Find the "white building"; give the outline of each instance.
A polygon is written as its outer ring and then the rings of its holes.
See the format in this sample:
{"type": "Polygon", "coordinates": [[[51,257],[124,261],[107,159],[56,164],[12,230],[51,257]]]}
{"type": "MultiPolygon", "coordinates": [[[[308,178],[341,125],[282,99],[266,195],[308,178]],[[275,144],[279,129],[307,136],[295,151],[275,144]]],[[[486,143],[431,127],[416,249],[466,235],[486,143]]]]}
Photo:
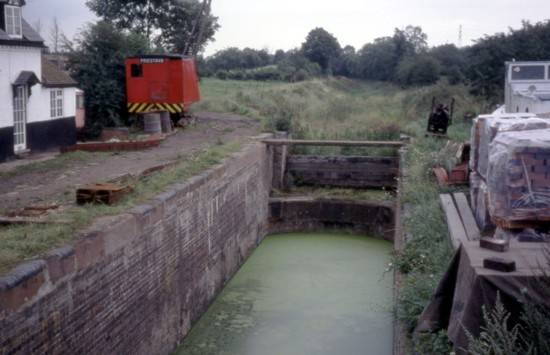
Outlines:
{"type": "Polygon", "coordinates": [[[76,132],[75,119],[77,83],[54,65],[42,57],[45,42],[22,17],[22,8],[25,4],[25,0],[0,0],[0,162],[20,153],[48,150],[76,144],[76,132]]]}
{"type": "Polygon", "coordinates": [[[542,116],[550,115],[550,62],[506,62],[505,108],[505,113],[533,113],[542,116]]]}

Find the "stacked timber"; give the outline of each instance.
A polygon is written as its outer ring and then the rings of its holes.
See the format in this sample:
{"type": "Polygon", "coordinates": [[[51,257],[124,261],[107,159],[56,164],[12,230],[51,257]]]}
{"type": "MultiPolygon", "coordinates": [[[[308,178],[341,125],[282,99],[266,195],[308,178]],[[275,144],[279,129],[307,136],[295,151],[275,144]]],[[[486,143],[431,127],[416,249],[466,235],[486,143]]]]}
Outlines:
{"type": "Polygon", "coordinates": [[[530,226],[534,227],[544,222],[550,222],[550,129],[501,133],[494,140],[490,148],[489,166],[487,183],[489,196],[489,212],[494,223],[501,228],[520,228],[530,226]]]}

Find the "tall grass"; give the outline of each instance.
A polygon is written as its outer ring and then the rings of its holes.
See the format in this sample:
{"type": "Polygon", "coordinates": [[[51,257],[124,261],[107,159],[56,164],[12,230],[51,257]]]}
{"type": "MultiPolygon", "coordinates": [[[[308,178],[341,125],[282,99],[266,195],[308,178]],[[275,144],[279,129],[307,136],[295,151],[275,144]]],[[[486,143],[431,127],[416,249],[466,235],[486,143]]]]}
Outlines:
{"type": "MultiPolygon", "coordinates": [[[[204,79],[201,88],[203,92],[203,102],[193,109],[233,113],[261,120],[265,131],[289,130],[296,139],[382,140],[398,140],[401,133],[417,136],[423,136],[427,123],[427,119],[433,95],[445,102],[449,102],[453,96],[457,103],[456,122],[461,125],[461,117],[470,112],[482,112],[483,108],[481,103],[468,94],[468,89],[463,86],[450,86],[444,83],[422,88],[416,88],[404,90],[390,83],[356,81],[342,78],[328,78],[290,84],[268,82],[224,81],[213,79],[204,79]]],[[[306,147],[297,147],[293,152],[302,154],[385,155],[395,154],[395,150],[385,149],[306,147]]],[[[465,135],[456,138],[464,139],[465,135]]]]}
{"type": "MultiPolygon", "coordinates": [[[[310,139],[388,140],[397,140],[402,132],[414,137],[414,143],[409,147],[403,193],[407,211],[404,223],[408,241],[403,252],[395,256],[394,265],[405,275],[403,288],[397,309],[398,316],[412,331],[420,314],[429,301],[438,281],[445,270],[452,253],[445,220],[439,201],[440,190],[432,175],[432,168],[448,159],[443,148],[446,141],[424,137],[433,96],[443,103],[456,99],[454,124],[448,132],[451,140],[464,141],[469,137],[470,123],[463,120],[465,114],[473,115],[487,111],[483,103],[469,94],[466,86],[451,86],[444,82],[431,86],[404,90],[391,84],[375,82],[360,82],[347,79],[331,78],[285,85],[270,84],[259,87],[252,83],[247,87],[240,83],[223,82],[226,92],[222,97],[211,86],[217,86],[216,81],[205,81],[205,104],[212,109],[224,111],[229,100],[232,104],[231,112],[244,112],[250,117],[261,119],[266,130],[289,129],[295,138],[310,139]],[[228,89],[235,84],[235,90],[228,89]]],[[[421,339],[415,346],[418,352],[427,354],[450,349],[443,333],[421,339]]],[[[396,153],[391,151],[323,148],[296,149],[293,153],[324,154],[376,154],[385,155],[396,153]]]]}

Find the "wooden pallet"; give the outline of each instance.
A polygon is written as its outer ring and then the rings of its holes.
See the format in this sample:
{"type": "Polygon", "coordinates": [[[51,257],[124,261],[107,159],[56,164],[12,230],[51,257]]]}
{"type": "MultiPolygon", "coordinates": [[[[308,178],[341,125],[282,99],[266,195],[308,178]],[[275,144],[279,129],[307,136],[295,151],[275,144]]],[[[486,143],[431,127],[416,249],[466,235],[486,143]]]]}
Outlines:
{"type": "Polygon", "coordinates": [[[129,186],[124,186],[112,184],[96,184],[78,188],[76,196],[77,204],[81,205],[84,204],[93,203],[111,205],[118,203],[124,196],[132,192],[132,188],[129,186]]]}
{"type": "Polygon", "coordinates": [[[452,196],[448,194],[441,194],[440,196],[441,203],[446,216],[447,222],[452,244],[454,249],[458,249],[463,242],[479,240],[481,235],[480,231],[476,223],[472,212],[466,197],[463,193],[456,193],[452,196]]]}
{"type": "Polygon", "coordinates": [[[490,218],[494,225],[503,229],[530,229],[528,228],[536,229],[550,226],[550,219],[547,217],[539,219],[530,219],[526,218],[521,220],[511,218],[507,219],[493,216],[490,218]]]}

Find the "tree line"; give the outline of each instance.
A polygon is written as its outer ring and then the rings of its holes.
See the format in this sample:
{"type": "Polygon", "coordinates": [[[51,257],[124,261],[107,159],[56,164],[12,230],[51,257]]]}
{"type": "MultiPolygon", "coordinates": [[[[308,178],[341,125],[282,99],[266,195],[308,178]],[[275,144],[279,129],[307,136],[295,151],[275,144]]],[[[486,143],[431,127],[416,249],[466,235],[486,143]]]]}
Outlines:
{"type": "Polygon", "coordinates": [[[463,83],[470,86],[473,92],[500,101],[503,90],[504,62],[508,60],[550,60],[550,22],[546,21],[533,24],[525,22],[520,29],[483,37],[470,46],[458,49],[453,43],[430,48],[427,36],[419,26],[408,26],[403,29],[397,29],[389,36],[378,38],[357,50],[351,46],[342,46],[336,38],[323,28],[313,29],[299,48],[270,52],[266,50],[229,48],[208,57],[198,55],[214,37],[220,26],[210,7],[211,0],[88,0],[87,5],[98,17],[99,21],[86,25],[74,41],[64,40],[62,44],[70,60],[69,70],[86,94],[87,126],[89,132],[96,135],[102,127],[129,124],[126,107],[124,58],[137,55],[168,52],[196,55],[201,75],[236,80],[281,80],[293,82],[324,75],[334,75],[352,78],[393,82],[403,86],[428,85],[443,79],[453,84],[463,83]]]}
{"type": "Polygon", "coordinates": [[[301,47],[288,51],[279,50],[272,54],[265,50],[229,48],[218,52],[211,56],[200,60],[200,71],[203,76],[216,76],[220,78],[262,80],[262,75],[256,75],[264,71],[272,73],[266,80],[301,80],[322,74],[343,76],[351,78],[392,82],[404,86],[432,84],[444,78],[451,84],[468,84],[474,93],[496,101],[501,100],[503,91],[506,61],[517,60],[550,60],[550,21],[544,21],[533,24],[524,21],[522,27],[493,35],[487,35],[477,40],[470,46],[459,48],[453,44],[446,44],[432,47],[428,47],[428,38],[420,26],[408,26],[403,29],[396,29],[392,35],[375,39],[358,50],[351,46],[342,46],[336,38],[323,28],[316,28],[310,32],[301,47]]]}

